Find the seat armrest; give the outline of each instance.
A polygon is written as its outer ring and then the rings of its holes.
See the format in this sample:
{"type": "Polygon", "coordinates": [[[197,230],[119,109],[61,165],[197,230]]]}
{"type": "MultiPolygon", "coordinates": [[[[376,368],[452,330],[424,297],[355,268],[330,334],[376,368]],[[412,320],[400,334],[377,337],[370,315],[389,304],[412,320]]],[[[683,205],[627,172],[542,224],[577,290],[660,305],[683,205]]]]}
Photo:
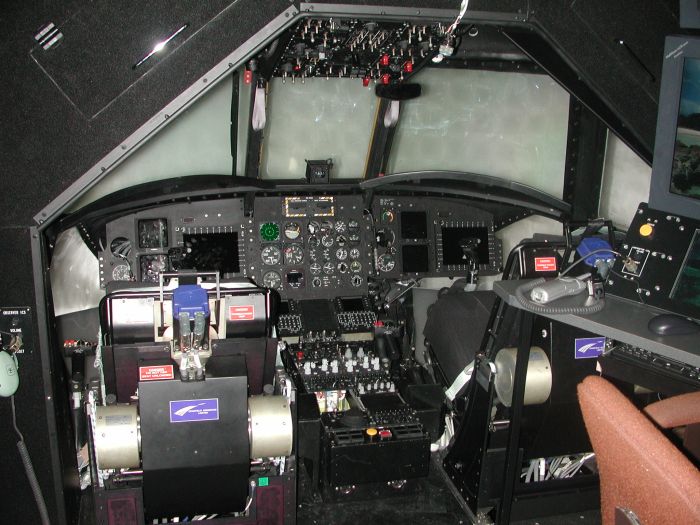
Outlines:
{"type": "Polygon", "coordinates": [[[667,429],[696,423],[700,423],[700,391],[676,396],[653,403],[644,408],[645,413],[659,426],[667,429]]]}

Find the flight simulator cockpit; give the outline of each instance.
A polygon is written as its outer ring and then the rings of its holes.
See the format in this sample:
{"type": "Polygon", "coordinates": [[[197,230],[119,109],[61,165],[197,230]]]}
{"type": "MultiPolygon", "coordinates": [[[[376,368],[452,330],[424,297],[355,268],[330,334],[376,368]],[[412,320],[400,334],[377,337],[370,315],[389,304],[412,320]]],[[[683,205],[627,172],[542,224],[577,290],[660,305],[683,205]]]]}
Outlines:
{"type": "MultiPolygon", "coordinates": [[[[215,525],[384,522],[389,523],[607,523],[654,523],[661,516],[700,521],[700,507],[678,496],[647,510],[644,496],[624,495],[612,480],[619,457],[597,432],[605,415],[619,412],[588,401],[591,379],[605,381],[637,412],[682,397],[686,408],[699,400],[700,368],[700,39],[674,35],[665,40],[655,145],[648,192],[638,173],[652,157],[649,143],[617,117],[614,106],[553,49],[548,35],[525,15],[478,12],[465,1],[451,9],[291,3],[230,54],[211,61],[205,73],[106,154],[34,217],[33,246],[36,307],[0,307],[3,367],[0,395],[10,398],[22,467],[15,479],[27,479],[38,522],[117,525],[196,522],[215,525]],[[35,386],[23,376],[35,348],[41,354],[51,446],[43,452],[25,445],[22,393],[35,386]],[[615,148],[636,158],[631,169],[616,157],[615,148]],[[45,453],[53,480],[49,492],[42,472],[45,453]]],[[[46,25],[37,33],[31,59],[88,122],[126,100],[179,49],[224,18],[181,20],[143,52],[120,55],[133,80],[92,67],[92,79],[112,79],[93,95],[79,87],[81,73],[68,74],[80,27],[110,6],[79,11],[63,25],[46,25]]],[[[677,448],[687,494],[700,494],[698,410],[660,438],[677,448]]]]}

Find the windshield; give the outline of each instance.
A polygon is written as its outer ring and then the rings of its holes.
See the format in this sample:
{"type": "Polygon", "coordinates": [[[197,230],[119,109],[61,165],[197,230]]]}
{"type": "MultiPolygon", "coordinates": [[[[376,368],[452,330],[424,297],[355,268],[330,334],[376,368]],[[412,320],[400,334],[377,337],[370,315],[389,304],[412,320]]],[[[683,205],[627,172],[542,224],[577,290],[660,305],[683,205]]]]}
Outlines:
{"type": "MultiPolygon", "coordinates": [[[[401,102],[400,117],[388,155],[387,173],[427,170],[447,170],[483,174],[526,184],[558,198],[562,196],[568,117],[569,95],[548,75],[461,69],[427,68],[411,79],[422,86],[422,96],[401,102]]],[[[374,81],[365,87],[361,78],[310,78],[303,82],[272,78],[268,88],[266,110],[267,122],[261,136],[260,179],[303,179],[307,160],[332,160],[331,180],[363,178],[374,130],[378,99],[374,93],[374,81]]],[[[238,81],[237,124],[231,127],[232,82],[228,79],[221,82],[119,165],[71,207],[74,211],[108,194],[146,182],[174,177],[208,174],[232,175],[234,164],[237,177],[244,175],[247,138],[250,124],[250,86],[238,81]],[[232,128],[236,134],[233,149],[231,141],[232,128]]]]}
{"type": "Polygon", "coordinates": [[[569,95],[550,77],[545,75],[460,69],[425,69],[412,79],[422,86],[421,97],[401,103],[401,114],[390,153],[387,173],[427,170],[444,170],[463,171],[493,176],[526,184],[556,197],[562,197],[568,120],[569,95]]]}

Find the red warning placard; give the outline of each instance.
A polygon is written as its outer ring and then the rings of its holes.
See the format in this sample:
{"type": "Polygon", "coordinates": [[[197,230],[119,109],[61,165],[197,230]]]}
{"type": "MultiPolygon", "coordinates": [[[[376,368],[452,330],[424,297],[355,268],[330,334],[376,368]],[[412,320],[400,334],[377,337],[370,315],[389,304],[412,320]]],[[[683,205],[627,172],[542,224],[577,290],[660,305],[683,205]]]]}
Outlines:
{"type": "Polygon", "coordinates": [[[235,306],[229,306],[229,314],[228,319],[231,321],[250,321],[254,320],[254,305],[239,305],[235,306]]]}
{"type": "Polygon", "coordinates": [[[159,365],[157,366],[149,366],[139,367],[139,380],[142,381],[165,380],[174,379],[174,374],[173,365],[159,365]]]}
{"type": "Polygon", "coordinates": [[[557,262],[556,257],[535,257],[535,272],[548,272],[557,270],[557,262]]]}

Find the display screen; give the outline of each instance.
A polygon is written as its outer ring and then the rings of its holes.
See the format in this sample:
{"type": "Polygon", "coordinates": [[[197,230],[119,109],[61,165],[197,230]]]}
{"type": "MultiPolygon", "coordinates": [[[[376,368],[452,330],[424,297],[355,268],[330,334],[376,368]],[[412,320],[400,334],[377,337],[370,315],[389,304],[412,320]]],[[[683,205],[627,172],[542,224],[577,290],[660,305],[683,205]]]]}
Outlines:
{"type": "Polygon", "coordinates": [[[682,83],[672,169],[670,187],[672,193],[700,199],[700,60],[687,58],[684,62],[682,83]]]}
{"type": "Polygon", "coordinates": [[[427,238],[427,217],[425,212],[401,212],[401,235],[403,239],[423,239],[427,238]]]}
{"type": "Polygon", "coordinates": [[[180,268],[205,272],[211,272],[216,271],[223,275],[236,273],[240,272],[238,244],[238,233],[234,232],[227,233],[189,234],[183,235],[184,247],[180,268]]]}
{"type": "Polygon", "coordinates": [[[156,255],[145,255],[140,257],[141,282],[159,283],[159,274],[163,272],[167,272],[169,269],[168,259],[167,255],[161,254],[156,255]]]}
{"type": "Polygon", "coordinates": [[[429,272],[429,253],[427,245],[404,245],[402,248],[403,273],[408,273],[429,272]]]}
{"type": "Polygon", "coordinates": [[[344,312],[363,311],[364,309],[364,305],[361,297],[350,298],[344,297],[340,299],[342,309],[344,312]]]}
{"type": "Polygon", "coordinates": [[[148,249],[153,248],[164,248],[168,247],[167,219],[146,219],[138,221],[138,229],[139,247],[148,249]]]}
{"type": "Polygon", "coordinates": [[[671,294],[670,298],[700,310],[700,229],[696,230],[682,266],[680,270],[671,294]]]}
{"type": "Polygon", "coordinates": [[[469,261],[462,247],[464,245],[471,244],[475,245],[474,251],[478,257],[479,264],[489,265],[489,256],[488,229],[485,227],[442,227],[442,263],[445,265],[467,265],[469,261]]]}

